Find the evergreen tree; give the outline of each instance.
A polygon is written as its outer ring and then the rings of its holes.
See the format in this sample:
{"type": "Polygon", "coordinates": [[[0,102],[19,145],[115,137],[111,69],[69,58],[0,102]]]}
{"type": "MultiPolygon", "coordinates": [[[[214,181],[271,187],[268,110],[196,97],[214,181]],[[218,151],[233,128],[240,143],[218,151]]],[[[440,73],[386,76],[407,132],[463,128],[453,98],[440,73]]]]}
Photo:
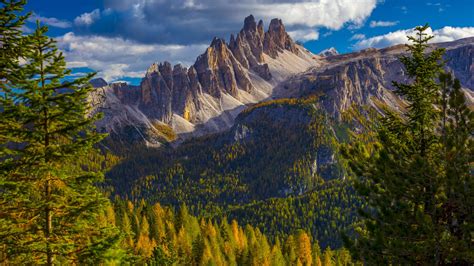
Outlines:
{"type": "Polygon", "coordinates": [[[30,16],[30,12],[25,15],[18,15],[23,9],[26,3],[26,0],[1,0],[0,13],[0,81],[0,89],[5,90],[9,88],[7,85],[10,79],[12,79],[20,66],[20,60],[23,57],[24,47],[29,39],[23,36],[22,28],[23,29],[25,20],[30,16]]]}
{"type": "Polygon", "coordinates": [[[472,203],[474,200],[474,178],[472,177],[471,166],[474,156],[474,142],[472,138],[474,113],[469,108],[466,104],[466,100],[460,84],[459,80],[453,79],[451,73],[440,75],[440,82],[442,86],[442,91],[443,99],[442,104],[443,116],[441,124],[443,134],[442,139],[444,151],[444,155],[443,162],[445,166],[445,192],[443,205],[441,208],[440,221],[443,231],[443,241],[440,246],[440,262],[455,264],[466,264],[474,262],[474,247],[472,239],[472,232],[474,232],[474,207],[472,203]]]}
{"type": "MultiPolygon", "coordinates": [[[[5,246],[8,263],[44,263],[50,265],[54,263],[96,263],[104,259],[120,237],[115,227],[99,224],[98,219],[109,202],[93,184],[102,180],[102,173],[95,173],[79,163],[104,136],[95,132],[93,124],[97,117],[91,116],[87,98],[92,89],[88,82],[93,74],[70,81],[65,81],[70,71],[66,67],[64,56],[58,52],[54,40],[45,36],[48,28],[38,24],[35,32],[23,42],[22,58],[26,61],[23,65],[17,64],[15,73],[6,74],[7,82],[2,87],[0,126],[0,210],[0,244],[5,246]]],[[[2,65],[14,64],[18,57],[6,57],[2,55],[2,65]]],[[[23,1],[9,3],[3,0],[4,8],[23,1]]]]}
{"type": "MultiPolygon", "coordinates": [[[[366,225],[358,233],[356,242],[346,241],[348,246],[357,257],[369,264],[424,264],[435,265],[472,260],[472,252],[467,252],[468,248],[472,249],[472,243],[467,236],[468,227],[472,222],[472,215],[466,215],[469,209],[472,214],[472,206],[460,203],[459,196],[465,200],[472,199],[472,176],[469,165],[472,160],[471,120],[472,116],[461,99],[455,104],[455,98],[464,99],[457,82],[455,93],[449,93],[447,86],[441,86],[437,79],[442,71],[442,61],[443,49],[435,49],[426,54],[428,43],[433,37],[424,33],[428,29],[428,25],[416,28],[416,36],[408,36],[411,43],[407,47],[410,54],[400,58],[411,82],[406,84],[394,82],[396,92],[408,102],[407,111],[401,115],[386,109],[383,117],[375,121],[376,125],[375,145],[357,141],[343,148],[343,154],[350,162],[350,167],[359,178],[356,181],[356,190],[367,199],[369,207],[360,211],[366,225]],[[457,252],[451,247],[455,243],[464,252],[457,252]],[[454,113],[463,113],[462,117],[457,123],[454,113]],[[456,237],[455,231],[459,233],[463,226],[463,237],[456,237]],[[457,145],[448,140],[462,139],[457,145]],[[449,228],[454,224],[458,226],[456,230],[449,228]],[[459,161],[452,160],[459,157],[459,161]]],[[[442,81],[449,78],[441,76],[442,81]]]]}

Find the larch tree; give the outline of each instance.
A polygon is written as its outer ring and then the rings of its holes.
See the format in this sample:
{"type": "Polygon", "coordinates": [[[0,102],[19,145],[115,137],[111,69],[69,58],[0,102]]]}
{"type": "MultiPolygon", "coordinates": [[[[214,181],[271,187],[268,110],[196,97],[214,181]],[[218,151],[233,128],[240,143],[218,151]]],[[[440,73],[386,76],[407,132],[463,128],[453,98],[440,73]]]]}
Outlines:
{"type": "Polygon", "coordinates": [[[23,36],[20,29],[25,17],[14,18],[16,12],[21,11],[24,1],[2,1],[1,28],[2,39],[6,38],[9,45],[20,39],[22,48],[5,51],[2,45],[1,65],[12,66],[16,69],[7,73],[2,73],[0,130],[0,244],[5,254],[3,259],[11,263],[26,263],[51,265],[55,263],[97,263],[104,260],[120,238],[120,234],[115,227],[100,224],[99,220],[109,202],[94,184],[102,180],[104,174],[90,171],[86,165],[81,163],[104,136],[94,130],[94,121],[98,118],[90,114],[88,96],[92,89],[88,82],[93,74],[72,80],[67,78],[71,72],[66,67],[64,56],[58,51],[54,40],[46,36],[47,28],[38,23],[35,32],[28,36],[23,36]]]}
{"type": "Polygon", "coordinates": [[[408,37],[411,42],[407,47],[409,53],[399,59],[405,66],[409,83],[393,83],[398,94],[408,102],[407,112],[399,113],[386,109],[381,117],[376,120],[374,143],[369,144],[356,139],[342,149],[344,157],[349,160],[349,166],[357,176],[355,183],[357,192],[365,198],[369,207],[360,211],[365,225],[358,232],[355,242],[346,239],[346,243],[356,257],[368,264],[425,264],[434,265],[466,263],[473,260],[472,228],[473,218],[472,196],[473,192],[473,180],[470,164],[472,160],[472,112],[466,107],[463,94],[458,81],[454,82],[443,74],[443,49],[433,49],[427,53],[428,43],[433,37],[427,34],[428,25],[415,28],[416,35],[408,37]]]}

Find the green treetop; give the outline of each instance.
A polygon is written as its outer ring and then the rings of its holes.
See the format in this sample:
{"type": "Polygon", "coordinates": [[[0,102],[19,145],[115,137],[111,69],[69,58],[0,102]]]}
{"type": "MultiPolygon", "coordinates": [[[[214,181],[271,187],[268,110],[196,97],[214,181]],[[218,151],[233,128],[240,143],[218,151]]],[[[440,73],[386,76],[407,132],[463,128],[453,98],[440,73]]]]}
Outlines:
{"type": "Polygon", "coordinates": [[[370,264],[423,264],[432,265],[466,263],[473,261],[472,231],[473,217],[472,197],[473,193],[473,180],[469,165],[472,160],[472,113],[465,105],[464,96],[460,89],[459,82],[437,82],[441,74],[441,81],[450,79],[443,72],[443,49],[434,49],[427,54],[428,41],[434,37],[426,34],[428,26],[416,27],[416,36],[408,38],[413,43],[407,46],[409,54],[401,58],[410,82],[405,84],[393,82],[398,94],[408,102],[407,111],[400,114],[386,109],[384,115],[376,121],[375,144],[356,140],[350,145],[342,148],[351,168],[357,176],[356,189],[367,201],[369,207],[360,211],[366,224],[358,233],[356,242],[346,241],[355,256],[370,264]]]}
{"type": "MultiPolygon", "coordinates": [[[[8,40],[23,39],[21,54],[13,56],[1,55],[1,66],[15,64],[16,71],[7,74],[2,82],[0,130],[0,250],[3,259],[10,263],[44,263],[50,265],[54,263],[97,263],[109,254],[108,250],[116,244],[119,235],[115,228],[108,225],[103,216],[108,201],[94,185],[102,179],[103,175],[88,170],[85,164],[80,163],[93,150],[93,146],[105,136],[95,132],[93,124],[97,117],[90,115],[88,96],[92,89],[88,82],[92,74],[70,81],[65,81],[70,71],[66,67],[64,56],[58,51],[54,40],[46,36],[47,28],[38,24],[34,33],[26,37],[19,37],[22,33],[18,29],[22,24],[17,22],[15,30],[7,30],[5,24],[0,25],[2,33],[9,32],[8,40]],[[15,63],[20,57],[26,62],[22,65],[15,63]]],[[[20,0],[16,5],[2,0],[3,6],[1,18],[12,17],[21,7],[24,2],[20,0]]],[[[20,17],[17,21],[23,21],[25,17],[20,17]]]]}

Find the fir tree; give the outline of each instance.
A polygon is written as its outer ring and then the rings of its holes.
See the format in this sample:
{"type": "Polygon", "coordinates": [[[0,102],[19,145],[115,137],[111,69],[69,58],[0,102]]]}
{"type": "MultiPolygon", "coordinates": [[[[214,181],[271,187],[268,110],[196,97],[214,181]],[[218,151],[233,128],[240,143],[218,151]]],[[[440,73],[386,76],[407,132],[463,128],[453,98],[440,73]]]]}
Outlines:
{"type": "Polygon", "coordinates": [[[458,81],[453,93],[449,92],[448,77],[441,75],[442,87],[438,81],[443,66],[442,57],[444,49],[435,49],[427,53],[428,42],[434,37],[427,34],[428,25],[416,28],[416,37],[408,36],[411,43],[407,47],[410,54],[400,58],[411,82],[406,84],[394,82],[396,92],[408,102],[407,112],[399,114],[386,109],[383,117],[375,121],[376,134],[372,143],[356,141],[343,149],[344,156],[350,161],[350,167],[359,178],[356,182],[356,190],[367,199],[369,207],[360,211],[366,226],[358,232],[358,239],[354,242],[346,241],[354,254],[368,264],[422,264],[437,265],[455,262],[465,262],[472,259],[472,252],[467,252],[468,248],[472,248],[472,242],[466,237],[469,224],[473,216],[465,215],[470,208],[458,202],[458,196],[472,200],[472,175],[469,169],[469,164],[472,160],[471,120],[472,116],[462,100],[454,104],[455,98],[464,99],[458,81]],[[450,226],[455,224],[460,228],[460,220],[465,228],[458,238],[450,226]],[[459,111],[463,113],[462,118],[455,123],[456,115],[459,111]],[[459,247],[464,253],[453,251],[453,245],[459,247]],[[457,145],[448,141],[462,139],[457,145]],[[453,126],[459,130],[452,130],[453,126]],[[452,160],[459,157],[459,161],[452,160]]]}
{"type": "MultiPolygon", "coordinates": [[[[54,263],[97,263],[106,257],[110,248],[114,246],[120,236],[113,226],[101,225],[98,220],[109,202],[95,186],[95,183],[102,180],[103,175],[88,170],[87,166],[78,163],[93,150],[93,145],[105,137],[94,130],[93,124],[97,117],[91,116],[87,98],[92,89],[88,82],[93,74],[70,81],[65,78],[71,73],[66,67],[64,56],[58,51],[54,40],[45,36],[47,28],[38,24],[35,32],[23,42],[22,57],[26,62],[22,65],[17,64],[17,71],[6,76],[7,81],[2,88],[0,126],[0,209],[0,244],[5,246],[7,259],[10,263],[42,263],[50,265],[54,263]]],[[[17,57],[5,58],[2,54],[2,65],[12,65],[8,60],[17,61],[17,57]]]]}
{"type": "Polygon", "coordinates": [[[474,207],[472,203],[474,200],[474,178],[472,177],[471,166],[474,156],[474,142],[472,138],[474,113],[469,108],[466,104],[466,100],[460,84],[459,80],[453,79],[451,73],[440,74],[440,82],[442,86],[443,99],[442,110],[444,110],[441,125],[442,139],[444,151],[443,162],[445,166],[445,192],[443,204],[441,208],[440,221],[443,231],[443,241],[440,246],[440,255],[439,260],[441,263],[462,264],[468,264],[474,262],[474,247],[472,239],[472,232],[474,232],[474,207]]]}
{"type": "Polygon", "coordinates": [[[5,0],[1,0],[0,15],[0,89],[4,90],[8,89],[9,80],[13,78],[15,73],[19,69],[20,61],[23,57],[24,47],[29,39],[23,36],[22,29],[23,29],[25,20],[30,16],[30,12],[25,15],[18,15],[23,9],[26,3],[26,0],[13,0],[9,1],[5,0]]]}

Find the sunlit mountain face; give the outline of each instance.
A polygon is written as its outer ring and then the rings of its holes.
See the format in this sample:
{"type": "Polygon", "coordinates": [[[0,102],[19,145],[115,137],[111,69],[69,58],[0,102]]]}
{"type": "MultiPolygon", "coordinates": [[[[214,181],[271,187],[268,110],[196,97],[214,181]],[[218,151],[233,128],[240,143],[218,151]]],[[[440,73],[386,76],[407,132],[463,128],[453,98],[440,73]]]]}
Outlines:
{"type": "Polygon", "coordinates": [[[340,53],[346,53],[370,47],[380,48],[406,42],[406,35],[415,26],[429,23],[436,38],[432,41],[450,41],[474,35],[474,19],[470,12],[474,7],[473,1],[423,1],[365,0],[354,2],[302,1],[240,1],[236,4],[232,1],[220,1],[218,5],[213,1],[182,0],[178,1],[131,0],[109,1],[75,1],[66,3],[62,1],[52,0],[46,5],[37,1],[30,1],[26,7],[35,12],[26,25],[27,30],[34,28],[36,19],[50,26],[49,36],[57,38],[59,47],[66,52],[70,67],[87,67],[98,72],[98,76],[108,81],[125,81],[137,86],[150,63],[168,61],[174,64],[180,63],[186,66],[192,65],[196,57],[201,54],[215,36],[228,39],[231,33],[235,34],[240,30],[242,19],[250,14],[254,15],[257,20],[262,19],[265,25],[269,25],[271,19],[278,18],[283,20],[288,32],[293,39],[315,54],[323,50],[333,47],[340,53]]]}

